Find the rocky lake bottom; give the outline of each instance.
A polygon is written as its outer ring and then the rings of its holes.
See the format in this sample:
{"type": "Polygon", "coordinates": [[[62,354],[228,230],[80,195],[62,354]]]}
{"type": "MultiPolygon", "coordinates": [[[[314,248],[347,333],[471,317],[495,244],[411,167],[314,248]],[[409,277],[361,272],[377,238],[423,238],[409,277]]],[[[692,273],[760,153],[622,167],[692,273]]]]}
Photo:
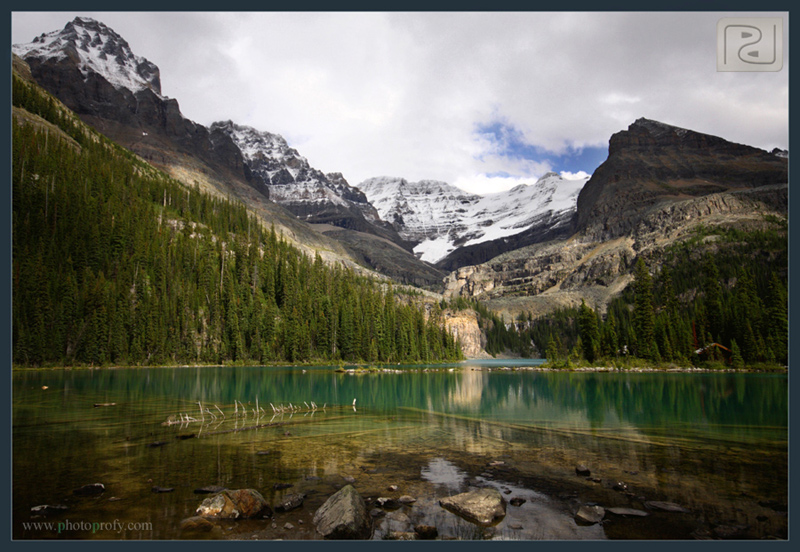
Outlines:
{"type": "Polygon", "coordinates": [[[284,371],[256,372],[192,371],[140,371],[122,374],[29,375],[15,379],[14,539],[157,539],[311,540],[324,539],[317,514],[335,494],[349,488],[360,498],[369,532],[357,537],[376,540],[606,540],[786,539],[788,535],[788,460],[783,412],[784,382],[780,378],[737,375],[651,375],[496,373],[479,372],[358,375],[284,371]],[[251,488],[264,504],[250,519],[233,519],[201,507],[210,500],[221,505],[223,487],[231,496],[251,488]],[[463,493],[492,495],[492,519],[480,520],[445,503],[463,493]],[[58,531],[58,522],[138,522],[137,528],[114,531],[58,531]],[[229,383],[236,378],[233,394],[204,397],[205,415],[183,397],[229,383]],[[240,401],[232,396],[269,396],[267,390],[292,399],[292,411],[273,412],[277,403],[240,401]],[[670,396],[687,398],[688,390],[702,390],[696,413],[692,400],[663,423],[655,423],[677,405],[670,396]],[[150,385],[160,389],[171,380],[171,396],[142,398],[139,394],[150,385]],[[306,409],[304,397],[321,397],[306,409]],[[102,489],[76,489],[102,482],[102,489]],[[56,523],[50,530],[32,522],[56,523]],[[348,404],[358,396],[358,407],[348,404]]]}

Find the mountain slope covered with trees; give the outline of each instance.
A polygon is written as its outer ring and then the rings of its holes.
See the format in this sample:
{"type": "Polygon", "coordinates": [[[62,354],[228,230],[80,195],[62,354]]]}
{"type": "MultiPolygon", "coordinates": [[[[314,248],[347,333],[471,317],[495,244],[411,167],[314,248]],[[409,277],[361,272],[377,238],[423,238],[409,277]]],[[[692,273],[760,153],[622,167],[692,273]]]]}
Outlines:
{"type": "Polygon", "coordinates": [[[58,365],[152,364],[307,361],[433,361],[461,358],[460,346],[445,329],[438,307],[427,311],[387,283],[360,276],[351,269],[329,265],[301,253],[259,222],[243,205],[188,188],[82,124],[76,116],[43,90],[15,74],[13,78],[13,337],[14,363],[27,366],[58,365]]]}
{"type": "Polygon", "coordinates": [[[755,228],[700,227],[690,239],[673,245],[658,258],[639,257],[634,266],[634,281],[621,295],[610,302],[603,317],[584,303],[579,308],[561,309],[548,316],[529,321],[518,320],[519,344],[532,343],[556,366],[585,361],[592,364],[624,364],[625,359],[635,358],[650,362],[735,367],[786,364],[788,360],[788,244],[786,219],[766,215],[761,225],[755,228]]]}

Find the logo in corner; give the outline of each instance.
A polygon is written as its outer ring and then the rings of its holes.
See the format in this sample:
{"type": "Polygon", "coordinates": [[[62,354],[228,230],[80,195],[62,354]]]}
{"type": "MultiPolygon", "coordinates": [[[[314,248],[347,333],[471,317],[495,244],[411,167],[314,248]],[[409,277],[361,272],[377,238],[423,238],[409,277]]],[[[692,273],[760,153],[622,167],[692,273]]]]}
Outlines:
{"type": "Polygon", "coordinates": [[[783,66],[783,18],[743,18],[723,18],[718,21],[717,28],[717,72],[776,72],[781,70],[783,66]]]}

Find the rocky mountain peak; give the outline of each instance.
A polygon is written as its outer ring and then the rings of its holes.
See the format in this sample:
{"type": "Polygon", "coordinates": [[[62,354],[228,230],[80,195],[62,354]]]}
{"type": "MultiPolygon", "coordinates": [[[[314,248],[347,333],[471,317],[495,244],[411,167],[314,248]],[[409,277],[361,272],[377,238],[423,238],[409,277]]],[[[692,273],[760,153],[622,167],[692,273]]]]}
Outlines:
{"type": "Polygon", "coordinates": [[[104,78],[116,88],[125,88],[134,93],[147,88],[157,95],[161,97],[160,73],[157,66],[144,58],[134,55],[127,41],[105,24],[90,18],[76,17],[61,30],[39,35],[31,43],[12,45],[12,51],[27,61],[35,58],[40,64],[49,59],[59,60],[68,59],[86,79],[93,72],[104,78]]]}
{"type": "Polygon", "coordinates": [[[647,212],[666,203],[731,190],[788,182],[787,158],[754,147],[730,142],[722,138],[647,119],[639,118],[624,131],[617,132],[610,138],[608,158],[595,171],[578,198],[578,230],[588,230],[595,239],[608,239],[622,235],[635,229],[647,212]]]}
{"type": "MultiPolygon", "coordinates": [[[[397,177],[377,177],[368,179],[358,185],[376,208],[382,219],[390,222],[402,237],[415,244],[414,251],[422,260],[433,263],[440,261],[458,249],[493,242],[499,243],[483,248],[494,253],[509,243],[517,243],[507,238],[529,232],[534,226],[568,227],[574,213],[578,193],[587,180],[567,180],[551,171],[532,184],[521,184],[508,191],[481,196],[469,193],[447,183],[433,180],[408,181],[397,177]]],[[[473,251],[469,259],[473,261],[480,255],[473,251]]]]}

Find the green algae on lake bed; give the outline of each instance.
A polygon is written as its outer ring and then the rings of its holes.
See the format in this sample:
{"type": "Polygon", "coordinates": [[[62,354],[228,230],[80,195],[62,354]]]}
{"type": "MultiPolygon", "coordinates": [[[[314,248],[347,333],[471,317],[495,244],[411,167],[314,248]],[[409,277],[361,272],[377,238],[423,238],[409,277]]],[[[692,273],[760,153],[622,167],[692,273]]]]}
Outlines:
{"type": "Polygon", "coordinates": [[[451,372],[438,365],[399,373],[342,374],[329,367],[297,369],[249,367],[27,372],[13,374],[13,536],[22,539],[54,538],[157,539],[181,538],[180,521],[192,516],[203,497],[193,491],[208,485],[256,489],[273,505],[288,493],[307,493],[301,509],[275,515],[275,519],[226,522],[209,535],[218,538],[317,539],[311,519],[315,510],[349,478],[371,505],[392,484],[418,500],[392,517],[376,517],[373,538],[383,538],[409,523],[437,526],[440,538],[491,539],[714,538],[786,538],[788,492],[787,377],[757,374],[639,374],[458,370],[451,372]],[[508,506],[506,518],[492,528],[479,529],[438,506],[437,498],[467,489],[471,485],[490,485],[526,500],[520,507],[508,506]],[[43,520],[131,521],[131,529],[100,533],[73,531],[52,534],[29,525],[33,506],[66,505],[43,520]],[[581,526],[573,518],[581,504],[647,509],[646,501],[670,501],[687,508],[692,514],[651,511],[642,519],[608,514],[602,524],[581,526]],[[101,481],[107,490],[99,497],[76,497],[74,488],[101,481]],[[597,482],[575,474],[578,463],[588,466],[597,482]],[[272,409],[291,403],[294,410],[275,414],[272,409]],[[164,425],[170,417],[199,420],[164,425]],[[628,487],[624,493],[612,488],[621,480],[628,487]],[[175,489],[167,493],[153,493],[153,487],[175,489]]]}

